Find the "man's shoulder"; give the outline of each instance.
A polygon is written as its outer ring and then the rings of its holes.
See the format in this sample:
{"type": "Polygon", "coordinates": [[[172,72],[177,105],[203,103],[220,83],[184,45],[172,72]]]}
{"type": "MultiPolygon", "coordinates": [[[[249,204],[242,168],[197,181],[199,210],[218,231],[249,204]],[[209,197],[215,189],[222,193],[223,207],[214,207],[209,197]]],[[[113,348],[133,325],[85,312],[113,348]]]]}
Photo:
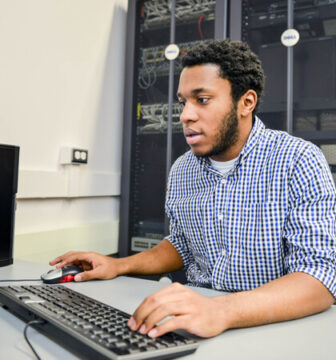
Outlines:
{"type": "Polygon", "coordinates": [[[189,150],[187,151],[176,159],[173,165],[173,168],[177,168],[189,166],[198,166],[199,164],[198,158],[195,156],[191,150],[189,150]]]}
{"type": "Polygon", "coordinates": [[[193,169],[197,169],[201,166],[200,161],[200,159],[195,156],[191,150],[189,150],[176,159],[176,160],[172,166],[171,171],[172,174],[178,174],[187,173],[189,172],[193,169]]]}
{"type": "Polygon", "coordinates": [[[261,141],[259,142],[265,150],[274,151],[283,156],[288,157],[299,157],[305,154],[314,154],[319,155],[321,152],[319,148],[314,144],[309,141],[303,139],[292,135],[284,131],[264,128],[262,134],[261,141]]]}

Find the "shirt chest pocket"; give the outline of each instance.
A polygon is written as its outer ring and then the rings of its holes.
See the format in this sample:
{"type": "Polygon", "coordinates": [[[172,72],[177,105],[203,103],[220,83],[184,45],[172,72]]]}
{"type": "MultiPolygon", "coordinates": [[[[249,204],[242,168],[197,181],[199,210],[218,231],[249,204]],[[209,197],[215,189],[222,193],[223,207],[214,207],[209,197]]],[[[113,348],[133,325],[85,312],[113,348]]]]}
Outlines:
{"type": "Polygon", "coordinates": [[[279,202],[261,202],[259,203],[247,203],[237,211],[232,208],[227,208],[228,223],[227,234],[229,241],[233,247],[237,248],[237,245],[243,249],[256,251],[271,247],[278,248],[281,244],[282,233],[285,221],[285,211],[279,202]]]}

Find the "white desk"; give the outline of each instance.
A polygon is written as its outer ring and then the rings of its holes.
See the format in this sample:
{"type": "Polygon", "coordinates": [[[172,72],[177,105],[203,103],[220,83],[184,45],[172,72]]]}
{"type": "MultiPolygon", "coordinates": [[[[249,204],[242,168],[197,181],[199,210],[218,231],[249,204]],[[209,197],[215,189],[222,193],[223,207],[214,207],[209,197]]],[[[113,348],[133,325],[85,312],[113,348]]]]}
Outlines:
{"type": "MultiPolygon", "coordinates": [[[[229,330],[215,338],[203,340],[195,354],[183,357],[183,359],[198,360],[234,359],[265,360],[281,359],[296,360],[336,360],[336,307],[335,305],[323,313],[298,320],[244,329],[229,330]]],[[[127,312],[132,313],[145,296],[163,287],[163,283],[126,277],[120,277],[113,280],[88,282],[84,283],[68,283],[66,286],[127,312]]],[[[23,336],[24,323],[0,307],[0,359],[35,359],[23,336]]],[[[29,338],[43,360],[63,360],[78,359],[77,357],[40,333],[31,328],[28,330],[29,338]]],[[[39,278],[40,274],[49,269],[48,265],[39,264],[16,261],[14,265],[0,268],[0,279],[10,279],[39,278]]],[[[195,289],[200,293],[210,296],[218,295],[219,292],[206,289],[195,289]]],[[[0,283],[1,286],[7,283],[0,283]]]]}

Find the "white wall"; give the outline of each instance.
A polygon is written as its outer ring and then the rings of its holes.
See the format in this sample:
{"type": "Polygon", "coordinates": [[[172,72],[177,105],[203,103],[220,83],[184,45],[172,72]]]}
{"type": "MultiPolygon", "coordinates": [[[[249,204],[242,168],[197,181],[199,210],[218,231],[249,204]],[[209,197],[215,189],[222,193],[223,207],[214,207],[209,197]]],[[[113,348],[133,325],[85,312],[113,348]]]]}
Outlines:
{"type": "Polygon", "coordinates": [[[16,218],[15,256],[46,261],[60,252],[75,248],[96,250],[106,253],[117,252],[121,157],[121,145],[127,0],[0,0],[0,143],[20,145],[20,165],[18,199],[16,218]],[[63,166],[58,163],[61,146],[79,147],[89,150],[89,164],[77,166],[63,166]],[[90,225],[89,235],[81,241],[82,234],[87,234],[90,225]]]}

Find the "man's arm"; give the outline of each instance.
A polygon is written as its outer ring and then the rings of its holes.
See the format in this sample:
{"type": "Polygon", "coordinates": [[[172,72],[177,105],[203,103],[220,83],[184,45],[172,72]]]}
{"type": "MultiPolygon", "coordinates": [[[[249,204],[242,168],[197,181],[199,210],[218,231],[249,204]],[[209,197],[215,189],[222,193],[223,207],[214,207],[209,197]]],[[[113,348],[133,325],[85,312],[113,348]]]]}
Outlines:
{"type": "Polygon", "coordinates": [[[145,275],[165,273],[178,270],[183,267],[183,262],[180,255],[169,241],[164,239],[156,246],[150,250],[127,257],[118,259],[109,257],[92,252],[69,252],[50,261],[50,265],[56,265],[57,269],[69,264],[76,264],[83,268],[84,272],[75,276],[75,281],[84,281],[92,279],[110,279],[123,274],[134,274],[145,275]]]}
{"type": "Polygon", "coordinates": [[[214,336],[230,328],[247,327],[294,319],[310,315],[327,309],[334,302],[334,297],[320,281],[306,273],[291,273],[253,290],[210,298],[200,295],[189,289],[179,284],[174,284],[147,297],[135,312],[128,324],[131,328],[155,337],[176,329],[184,329],[199,336],[208,337],[214,336]],[[153,326],[168,316],[174,316],[156,327],[153,326]]]}

